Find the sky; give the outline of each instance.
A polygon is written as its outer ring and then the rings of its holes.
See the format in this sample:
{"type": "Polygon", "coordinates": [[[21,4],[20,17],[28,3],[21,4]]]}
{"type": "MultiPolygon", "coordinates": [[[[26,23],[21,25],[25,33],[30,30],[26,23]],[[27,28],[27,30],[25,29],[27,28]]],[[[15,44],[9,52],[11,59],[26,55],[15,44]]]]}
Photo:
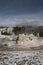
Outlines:
{"type": "Polygon", "coordinates": [[[19,24],[27,22],[31,23],[32,22],[37,23],[38,21],[38,25],[43,25],[43,0],[0,0],[0,26],[15,26],[19,24]]]}

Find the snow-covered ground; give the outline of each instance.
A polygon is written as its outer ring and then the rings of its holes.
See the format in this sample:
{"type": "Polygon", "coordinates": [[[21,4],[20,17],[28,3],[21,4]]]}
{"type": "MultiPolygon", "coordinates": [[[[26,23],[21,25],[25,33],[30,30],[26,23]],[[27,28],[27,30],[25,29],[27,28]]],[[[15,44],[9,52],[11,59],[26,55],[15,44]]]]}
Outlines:
{"type": "Polygon", "coordinates": [[[40,50],[36,51],[9,51],[11,52],[7,51],[0,51],[0,65],[43,65],[43,50],[38,51],[40,50]]]}
{"type": "Polygon", "coordinates": [[[7,36],[1,35],[0,40],[0,44],[4,45],[5,44],[6,44],[10,47],[15,47],[15,45],[17,45],[23,47],[29,48],[30,47],[36,47],[42,45],[43,45],[43,38],[38,38],[38,37],[33,35],[33,34],[28,35],[20,34],[19,33],[18,38],[20,39],[16,40],[17,39],[17,35],[16,37],[14,34],[9,36],[5,35],[7,36]],[[17,43],[16,44],[16,42],[17,42],[17,43]]]}
{"type": "Polygon", "coordinates": [[[18,45],[21,45],[23,48],[23,46],[28,47],[36,47],[42,45],[43,45],[43,37],[42,39],[37,37],[37,36],[32,35],[34,34],[27,35],[21,34],[23,35],[19,34],[19,38],[18,45]]]}

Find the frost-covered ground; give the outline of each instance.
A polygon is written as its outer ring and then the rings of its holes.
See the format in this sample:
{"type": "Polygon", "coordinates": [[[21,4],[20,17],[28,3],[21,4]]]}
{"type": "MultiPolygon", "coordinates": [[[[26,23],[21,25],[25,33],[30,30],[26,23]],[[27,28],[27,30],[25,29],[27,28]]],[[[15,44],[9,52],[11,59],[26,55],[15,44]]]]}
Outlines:
{"type": "Polygon", "coordinates": [[[35,51],[0,51],[0,65],[17,65],[15,64],[20,65],[43,65],[43,50],[39,50],[35,51]]]}

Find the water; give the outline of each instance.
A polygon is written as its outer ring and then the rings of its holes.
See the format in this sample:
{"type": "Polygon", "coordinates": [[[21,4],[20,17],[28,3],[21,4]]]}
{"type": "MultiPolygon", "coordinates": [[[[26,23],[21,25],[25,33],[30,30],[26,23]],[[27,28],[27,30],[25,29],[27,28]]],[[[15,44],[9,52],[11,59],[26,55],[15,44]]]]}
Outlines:
{"type": "Polygon", "coordinates": [[[43,65],[43,50],[38,50],[40,51],[0,51],[0,65],[43,65]]]}

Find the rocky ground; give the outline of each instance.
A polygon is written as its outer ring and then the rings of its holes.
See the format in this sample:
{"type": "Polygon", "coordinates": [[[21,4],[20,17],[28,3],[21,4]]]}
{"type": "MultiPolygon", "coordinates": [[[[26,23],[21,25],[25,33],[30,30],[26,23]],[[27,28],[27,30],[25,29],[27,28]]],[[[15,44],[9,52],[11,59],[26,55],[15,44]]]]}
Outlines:
{"type": "Polygon", "coordinates": [[[0,65],[43,65],[43,50],[39,50],[35,51],[9,51],[11,52],[7,51],[0,51],[0,65]]]}

